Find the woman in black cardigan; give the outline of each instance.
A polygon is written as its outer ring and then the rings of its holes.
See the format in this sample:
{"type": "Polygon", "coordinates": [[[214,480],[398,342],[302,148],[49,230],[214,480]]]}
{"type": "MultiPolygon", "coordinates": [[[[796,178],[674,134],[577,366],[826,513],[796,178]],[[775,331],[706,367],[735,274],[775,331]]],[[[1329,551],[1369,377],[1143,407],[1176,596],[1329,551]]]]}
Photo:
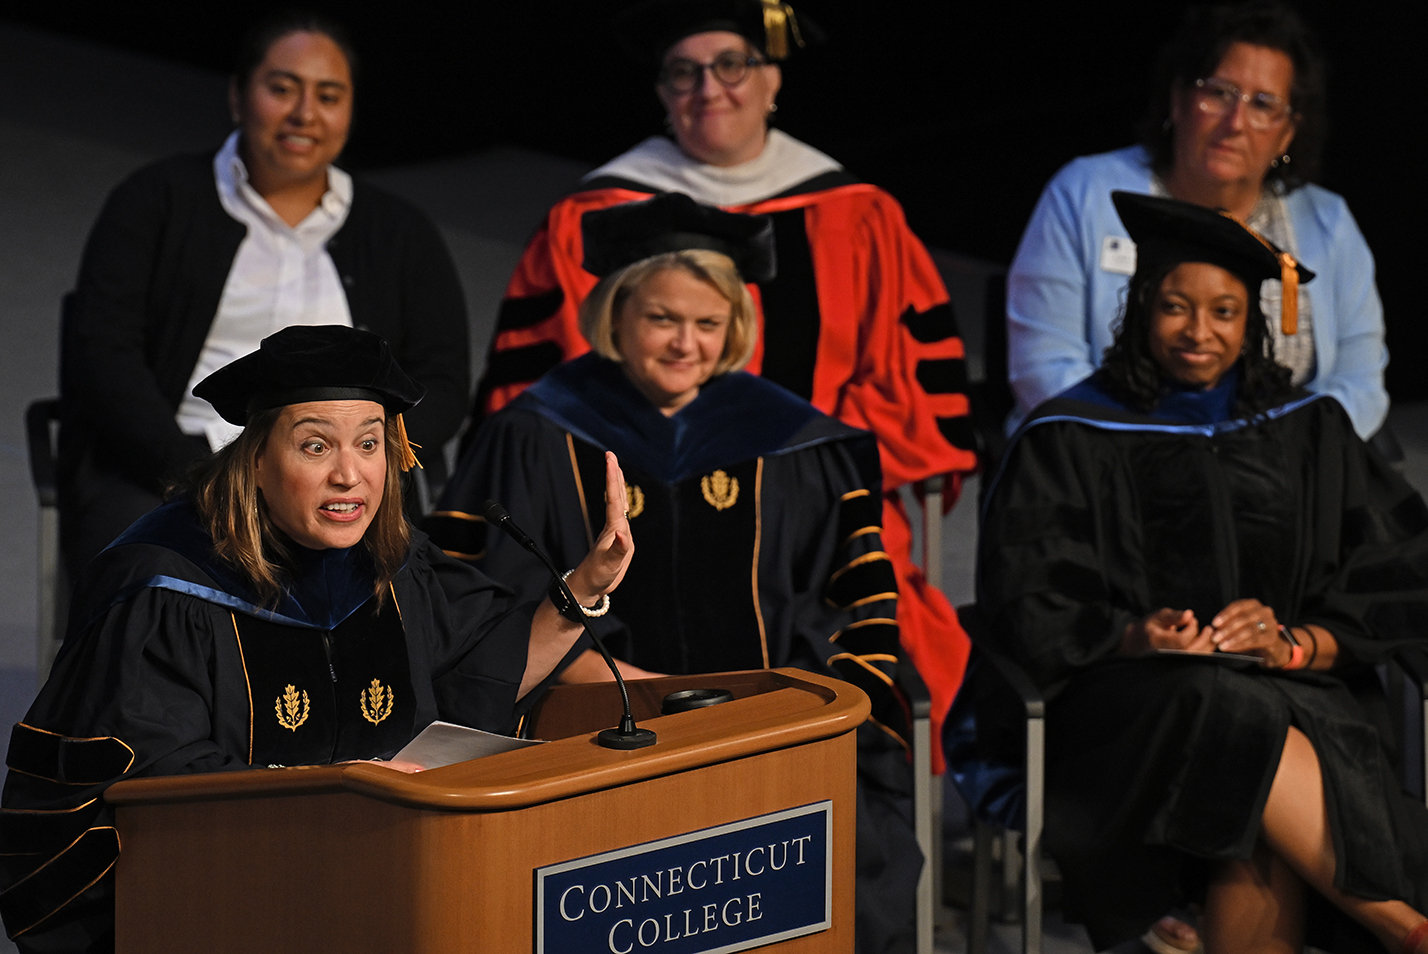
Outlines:
{"type": "Polygon", "coordinates": [[[217,439],[185,431],[176,419],[199,367],[214,354],[215,319],[236,312],[253,344],[283,324],[325,321],[334,306],[354,325],[387,338],[398,359],[427,390],[428,397],[408,426],[432,462],[460,424],[468,398],[469,368],[465,303],[450,255],[433,224],[413,206],[331,167],[346,142],[352,112],[353,58],[341,30],[318,17],[289,15],[258,27],[244,45],[229,93],[237,131],[220,152],[168,158],[136,172],[111,193],[87,242],[75,291],[62,327],[61,534],[67,567],[73,575],[125,527],[159,502],[164,486],[193,461],[209,453],[217,439]],[[305,231],[317,245],[307,261],[306,284],[275,268],[272,309],[262,303],[264,268],[251,266],[248,243],[300,241],[305,231]],[[325,275],[329,311],[318,315],[301,307],[319,272],[325,275]],[[235,216],[233,203],[246,201],[246,222],[235,216]],[[231,179],[224,188],[223,160],[230,154],[231,179]],[[276,302],[287,293],[287,315],[276,302]]]}

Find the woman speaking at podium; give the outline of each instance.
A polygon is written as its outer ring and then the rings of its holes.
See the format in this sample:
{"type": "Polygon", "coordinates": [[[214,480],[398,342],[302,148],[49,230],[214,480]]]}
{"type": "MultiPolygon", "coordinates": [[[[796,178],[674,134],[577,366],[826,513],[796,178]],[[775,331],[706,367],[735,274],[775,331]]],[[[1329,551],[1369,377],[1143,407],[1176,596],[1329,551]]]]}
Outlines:
{"type": "MultiPolygon", "coordinates": [[[[573,647],[581,626],[564,618],[548,600],[520,603],[507,589],[443,554],[403,518],[399,475],[416,463],[401,416],[424,395],[375,334],[340,326],[292,326],[265,339],[259,349],[208,376],[194,391],[244,431],[230,444],[198,465],[181,493],[134,524],[90,565],[77,586],[68,632],[49,681],[11,738],[0,828],[0,909],[8,933],[24,952],[113,949],[113,867],[120,845],[101,792],[122,778],[389,758],[436,718],[498,732],[511,730],[522,707],[573,647]]],[[[603,529],[567,580],[582,605],[598,605],[623,577],[633,551],[620,467],[611,454],[602,461],[607,502],[603,529]]]]}

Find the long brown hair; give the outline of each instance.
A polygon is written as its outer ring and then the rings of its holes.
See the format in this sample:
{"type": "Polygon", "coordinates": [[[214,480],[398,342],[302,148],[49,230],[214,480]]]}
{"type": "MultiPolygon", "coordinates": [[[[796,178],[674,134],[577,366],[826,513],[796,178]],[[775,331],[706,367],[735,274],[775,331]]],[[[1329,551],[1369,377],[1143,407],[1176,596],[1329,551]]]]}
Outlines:
{"type": "MultiPolygon", "coordinates": [[[[265,604],[275,604],[285,590],[286,567],[292,565],[292,551],[285,535],[272,522],[257,485],[258,459],[284,409],[280,407],[254,413],[238,437],[209,458],[199,462],[179,490],[190,494],[200,517],[211,536],[216,556],[243,572],[265,604]]],[[[404,562],[410,545],[410,531],[402,510],[398,415],[386,416],[384,446],[386,477],[382,500],[362,540],[372,558],[376,575],[374,594],[381,603],[393,578],[404,562]]]]}

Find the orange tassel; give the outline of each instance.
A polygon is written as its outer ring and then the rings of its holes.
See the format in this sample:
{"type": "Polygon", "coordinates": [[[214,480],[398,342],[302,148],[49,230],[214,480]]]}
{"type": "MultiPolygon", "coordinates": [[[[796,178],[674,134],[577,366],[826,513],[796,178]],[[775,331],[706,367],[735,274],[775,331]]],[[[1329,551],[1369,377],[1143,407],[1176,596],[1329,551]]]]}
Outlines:
{"type": "Polygon", "coordinates": [[[1232,219],[1267,248],[1276,252],[1281,268],[1280,278],[1282,287],[1281,306],[1281,328],[1284,335],[1292,335],[1297,333],[1297,311],[1299,278],[1296,259],[1288,252],[1276,250],[1269,241],[1232,213],[1222,209],[1219,213],[1232,219]]]}
{"type": "Polygon", "coordinates": [[[1281,321],[1282,333],[1286,335],[1296,335],[1299,276],[1294,258],[1287,252],[1280,253],[1282,296],[1281,321]]]}
{"type": "Polygon", "coordinates": [[[399,414],[396,417],[397,439],[398,446],[396,451],[399,456],[399,465],[402,471],[410,471],[413,466],[421,468],[422,466],[414,454],[413,447],[420,448],[421,445],[411,442],[406,431],[403,415],[399,414]]]}

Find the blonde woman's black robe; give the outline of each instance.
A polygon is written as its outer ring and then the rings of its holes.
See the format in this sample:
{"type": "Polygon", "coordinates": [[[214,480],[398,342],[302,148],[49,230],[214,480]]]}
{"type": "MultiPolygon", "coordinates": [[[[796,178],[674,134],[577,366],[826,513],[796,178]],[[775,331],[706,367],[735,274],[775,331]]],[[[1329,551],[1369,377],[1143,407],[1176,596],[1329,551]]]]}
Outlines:
{"type": "Polygon", "coordinates": [[[561,566],[573,567],[603,529],[604,451],[618,454],[627,483],[635,556],[606,616],[593,621],[615,656],[654,672],[689,673],[790,666],[838,676],[863,688],[873,701],[873,719],[859,730],[858,932],[860,950],[909,952],[914,942],[913,909],[920,857],[905,810],[911,779],[906,756],[907,710],[892,682],[899,657],[896,577],[880,537],[883,495],[874,437],[822,414],[805,401],[769,381],[739,371],[715,377],[682,410],[667,418],[628,381],[618,365],[591,353],[560,365],[481,425],[426,526],[435,542],[532,598],[544,593],[550,577],[537,560],[481,518],[483,501],[496,498],[561,566]]]}

